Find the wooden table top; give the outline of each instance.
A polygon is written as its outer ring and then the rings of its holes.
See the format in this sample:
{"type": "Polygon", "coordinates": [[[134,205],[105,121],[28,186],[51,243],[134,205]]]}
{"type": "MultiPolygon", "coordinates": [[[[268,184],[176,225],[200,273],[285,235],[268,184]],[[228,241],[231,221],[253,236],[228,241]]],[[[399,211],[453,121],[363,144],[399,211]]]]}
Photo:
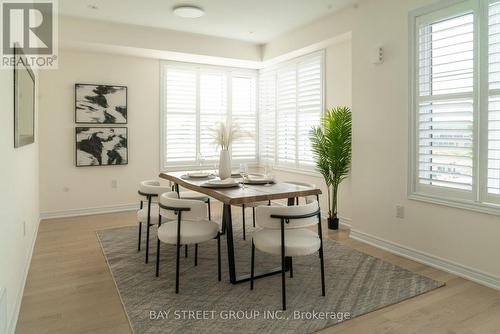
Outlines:
{"type": "Polygon", "coordinates": [[[279,181],[273,184],[267,185],[248,185],[244,190],[242,187],[224,188],[209,188],[200,186],[208,179],[185,179],[180,177],[187,173],[181,170],[180,172],[172,172],[160,173],[159,177],[170,181],[190,190],[205,194],[226,204],[233,205],[237,205],[256,202],[307,196],[312,195],[317,195],[322,193],[319,188],[311,188],[304,186],[279,181]]]}

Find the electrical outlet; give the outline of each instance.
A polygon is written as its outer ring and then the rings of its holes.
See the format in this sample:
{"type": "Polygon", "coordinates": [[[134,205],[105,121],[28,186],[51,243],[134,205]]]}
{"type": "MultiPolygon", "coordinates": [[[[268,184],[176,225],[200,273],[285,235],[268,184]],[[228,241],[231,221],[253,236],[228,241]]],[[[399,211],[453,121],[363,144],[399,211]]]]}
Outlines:
{"type": "Polygon", "coordinates": [[[396,218],[398,218],[403,219],[405,216],[405,210],[404,206],[400,205],[396,205],[396,218]]]}
{"type": "Polygon", "coordinates": [[[111,181],[111,186],[114,190],[115,189],[118,187],[118,183],[116,179],[115,179],[111,181]]]}

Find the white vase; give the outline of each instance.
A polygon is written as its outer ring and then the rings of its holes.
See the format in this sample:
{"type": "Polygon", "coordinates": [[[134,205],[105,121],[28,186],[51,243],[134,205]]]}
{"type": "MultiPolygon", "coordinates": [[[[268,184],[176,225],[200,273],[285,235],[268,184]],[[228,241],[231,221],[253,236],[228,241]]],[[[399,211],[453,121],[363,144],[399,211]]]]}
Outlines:
{"type": "Polygon", "coordinates": [[[220,154],[219,167],[219,176],[221,180],[227,179],[227,178],[231,177],[231,158],[230,154],[228,150],[221,150],[220,154]]]}

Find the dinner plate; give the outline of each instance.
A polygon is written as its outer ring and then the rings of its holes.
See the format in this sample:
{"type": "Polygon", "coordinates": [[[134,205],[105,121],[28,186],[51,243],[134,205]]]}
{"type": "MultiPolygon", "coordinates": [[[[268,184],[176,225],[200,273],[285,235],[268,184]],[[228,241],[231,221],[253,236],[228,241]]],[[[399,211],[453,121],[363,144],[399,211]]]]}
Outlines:
{"type": "Polygon", "coordinates": [[[192,180],[200,179],[198,180],[207,179],[213,179],[217,176],[213,175],[210,175],[210,174],[203,177],[194,177],[187,174],[185,174],[181,176],[181,179],[192,180]]]}
{"type": "Polygon", "coordinates": [[[207,172],[189,172],[191,173],[186,173],[187,176],[191,178],[205,178],[209,176],[211,174],[207,172]]]}
{"type": "Polygon", "coordinates": [[[231,178],[227,178],[229,179],[221,180],[220,179],[212,180],[202,183],[201,186],[205,187],[216,188],[227,188],[239,186],[239,183],[235,180],[231,178]]]}
{"type": "Polygon", "coordinates": [[[263,184],[273,184],[274,182],[274,180],[270,179],[248,179],[243,182],[246,184],[252,184],[256,185],[263,184]]]}

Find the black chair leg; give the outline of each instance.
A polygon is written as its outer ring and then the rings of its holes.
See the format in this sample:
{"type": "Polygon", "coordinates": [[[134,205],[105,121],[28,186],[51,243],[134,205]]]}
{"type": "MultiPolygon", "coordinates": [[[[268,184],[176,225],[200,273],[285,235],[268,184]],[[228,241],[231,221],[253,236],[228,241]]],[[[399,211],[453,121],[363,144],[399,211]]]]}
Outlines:
{"type": "Polygon", "coordinates": [[[251,208],[253,209],[253,226],[255,229],[256,225],[255,210],[256,210],[255,207],[251,208]]]}
{"type": "Polygon", "coordinates": [[[282,247],[281,257],[282,273],[282,310],[285,311],[286,309],[286,290],[285,277],[286,275],[285,259],[284,247],[282,247]]]}
{"type": "Polygon", "coordinates": [[[148,221],[147,225],[146,238],[146,249],[145,262],[147,265],[149,258],[149,243],[150,229],[150,225],[148,221]]]}
{"type": "Polygon", "coordinates": [[[148,207],[147,226],[147,230],[146,247],[145,262],[147,265],[149,258],[149,237],[150,233],[151,217],[151,196],[148,196],[148,207]]]}
{"type": "Polygon", "coordinates": [[[292,257],[288,257],[289,264],[289,268],[290,278],[293,278],[293,262],[292,257]]]}
{"type": "Polygon", "coordinates": [[[160,276],[159,275],[159,271],[160,255],[160,240],[158,237],[157,242],[157,246],[156,263],[156,277],[160,276]]]}
{"type": "Polygon", "coordinates": [[[211,205],[210,198],[207,199],[208,211],[208,217],[210,221],[211,219],[211,205]]]}
{"type": "Polygon", "coordinates": [[[177,245],[176,260],[176,287],[175,289],[177,295],[179,292],[179,274],[180,256],[180,245],[177,245]]]}
{"type": "Polygon", "coordinates": [[[198,244],[195,244],[195,256],[194,265],[197,266],[198,264],[198,244]]]}
{"type": "Polygon", "coordinates": [[[243,224],[242,222],[243,228],[243,240],[246,240],[246,236],[245,219],[245,206],[246,205],[242,204],[242,218],[243,224]]]}
{"type": "Polygon", "coordinates": [[[186,244],[184,248],[185,248],[185,258],[189,257],[188,256],[188,245],[186,244]]]}
{"type": "Polygon", "coordinates": [[[221,248],[220,237],[220,233],[217,234],[217,238],[218,256],[218,281],[221,281],[221,248]]]}
{"type": "Polygon", "coordinates": [[[250,283],[250,289],[253,290],[254,286],[254,273],[255,255],[255,247],[252,239],[251,261],[251,266],[250,283]]]}
{"type": "Polygon", "coordinates": [[[139,227],[138,242],[138,252],[140,252],[141,246],[141,240],[142,226],[142,222],[139,222],[139,227]]]}

